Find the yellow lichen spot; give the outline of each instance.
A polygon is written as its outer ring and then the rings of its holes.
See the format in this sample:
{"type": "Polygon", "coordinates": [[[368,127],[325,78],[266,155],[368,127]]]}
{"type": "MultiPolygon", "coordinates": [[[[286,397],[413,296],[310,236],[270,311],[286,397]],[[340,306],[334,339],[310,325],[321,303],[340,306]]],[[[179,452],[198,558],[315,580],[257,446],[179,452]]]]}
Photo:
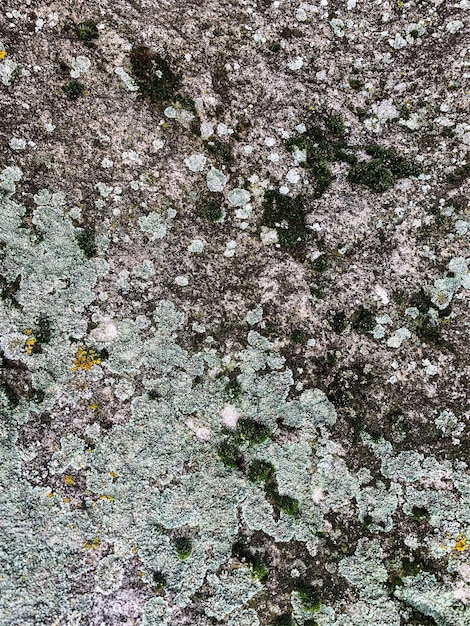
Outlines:
{"type": "Polygon", "coordinates": [[[109,474],[112,478],[117,480],[119,476],[116,472],[112,471],[110,471],[109,474]]]}
{"type": "Polygon", "coordinates": [[[26,348],[26,352],[29,356],[30,355],[33,353],[34,346],[37,340],[33,337],[29,337],[26,341],[25,344],[26,348]]]}
{"type": "Polygon", "coordinates": [[[0,50],[0,60],[4,59],[5,58],[7,54],[6,50],[0,50]]]}
{"type": "Polygon", "coordinates": [[[69,497],[65,497],[63,501],[66,503],[69,503],[70,502],[70,498],[69,497]]]}
{"type": "Polygon", "coordinates": [[[69,475],[66,475],[64,478],[64,480],[65,484],[71,486],[72,484],[73,486],[75,482],[73,476],[69,475]]]}
{"type": "Polygon", "coordinates": [[[459,552],[462,552],[467,549],[468,545],[468,543],[466,537],[460,533],[455,539],[455,543],[452,549],[459,552]]]}
{"type": "Polygon", "coordinates": [[[98,405],[96,404],[91,404],[90,406],[89,404],[89,409],[93,411],[95,411],[98,407],[98,405]]]}
{"type": "Polygon", "coordinates": [[[93,540],[91,547],[94,549],[98,548],[100,544],[98,536],[97,538],[96,536],[93,540]]]}
{"type": "Polygon", "coordinates": [[[83,544],[83,546],[85,549],[89,549],[91,548],[91,544],[87,541],[86,540],[83,544]]]}
{"type": "Polygon", "coordinates": [[[71,369],[73,371],[80,369],[85,370],[90,370],[93,366],[101,363],[101,359],[99,353],[94,350],[84,347],[80,347],[76,353],[74,363],[71,369]]]}
{"type": "Polygon", "coordinates": [[[54,493],[53,492],[49,492],[47,495],[48,498],[52,498],[54,495],[54,493]]]}
{"type": "Polygon", "coordinates": [[[97,506],[97,502],[95,501],[93,501],[92,504],[93,507],[96,507],[97,506]]]}
{"type": "Polygon", "coordinates": [[[134,556],[137,552],[137,547],[138,546],[134,545],[131,550],[132,554],[134,554],[134,556]]]}
{"type": "Polygon", "coordinates": [[[32,334],[33,330],[30,328],[23,330],[24,335],[25,334],[28,335],[28,336],[32,334]]]}

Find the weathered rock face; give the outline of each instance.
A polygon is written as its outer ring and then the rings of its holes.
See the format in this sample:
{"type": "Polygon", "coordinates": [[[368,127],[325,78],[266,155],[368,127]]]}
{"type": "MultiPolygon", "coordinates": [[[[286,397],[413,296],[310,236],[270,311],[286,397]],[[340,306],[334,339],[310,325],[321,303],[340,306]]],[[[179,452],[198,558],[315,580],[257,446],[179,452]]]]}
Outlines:
{"type": "Polygon", "coordinates": [[[469,217],[468,29],[470,2],[358,0],[227,2],[38,2],[27,0],[0,8],[0,84],[2,104],[0,171],[0,459],[0,623],[11,626],[196,625],[263,626],[470,625],[470,530],[468,361],[469,217]]]}

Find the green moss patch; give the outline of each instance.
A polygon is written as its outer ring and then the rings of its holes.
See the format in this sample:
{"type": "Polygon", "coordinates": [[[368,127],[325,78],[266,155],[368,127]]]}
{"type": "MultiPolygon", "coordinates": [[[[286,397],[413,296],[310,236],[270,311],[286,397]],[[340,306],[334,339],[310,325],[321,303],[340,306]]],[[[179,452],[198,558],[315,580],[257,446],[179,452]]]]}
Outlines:
{"type": "Polygon", "coordinates": [[[84,93],[85,89],[84,85],[80,81],[74,80],[70,81],[61,87],[63,91],[69,100],[75,101],[84,93]]]}
{"type": "Polygon", "coordinates": [[[191,539],[186,537],[179,537],[174,540],[174,546],[178,556],[179,560],[185,560],[190,557],[192,553],[193,547],[191,539]]]}
{"type": "Polygon", "coordinates": [[[277,190],[268,190],[265,194],[263,208],[262,225],[276,229],[279,243],[281,247],[289,252],[294,256],[299,258],[303,258],[305,251],[305,245],[309,237],[309,231],[306,226],[305,219],[304,198],[300,195],[293,197],[294,198],[280,194],[277,190]]]}
{"type": "Polygon", "coordinates": [[[393,186],[395,181],[392,172],[383,163],[381,159],[374,159],[370,161],[360,162],[350,170],[347,178],[351,183],[365,187],[376,193],[383,193],[393,186]]]}
{"type": "Polygon", "coordinates": [[[152,102],[170,101],[176,99],[177,92],[181,87],[181,81],[179,77],[171,68],[169,62],[147,46],[140,45],[135,47],[131,50],[130,57],[133,77],[141,92],[145,96],[152,102]]]}
{"type": "Polygon", "coordinates": [[[96,254],[97,250],[94,231],[90,229],[85,229],[78,234],[76,238],[77,244],[82,251],[86,258],[91,258],[96,254]]]}
{"type": "Polygon", "coordinates": [[[79,23],[75,26],[75,32],[78,39],[83,42],[88,43],[92,42],[93,39],[98,39],[99,33],[96,23],[92,20],[86,20],[79,23]]]}
{"type": "Polygon", "coordinates": [[[423,172],[419,166],[400,155],[393,149],[387,149],[373,144],[366,147],[365,151],[369,156],[373,157],[371,161],[362,161],[353,166],[348,175],[349,182],[365,187],[376,193],[383,193],[393,186],[398,179],[414,176],[418,176],[423,172]]]}
{"type": "Polygon", "coordinates": [[[321,597],[318,591],[314,588],[306,584],[301,584],[296,589],[300,601],[305,611],[314,612],[319,612],[321,608],[321,597]]]}

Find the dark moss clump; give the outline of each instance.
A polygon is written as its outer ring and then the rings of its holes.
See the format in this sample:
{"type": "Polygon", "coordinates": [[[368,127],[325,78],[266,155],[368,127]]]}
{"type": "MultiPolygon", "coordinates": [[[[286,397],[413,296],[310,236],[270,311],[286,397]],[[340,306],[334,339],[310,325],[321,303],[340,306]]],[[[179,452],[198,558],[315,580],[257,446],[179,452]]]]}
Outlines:
{"type": "Polygon", "coordinates": [[[329,187],[334,179],[335,178],[330,169],[328,163],[324,160],[320,159],[317,161],[313,161],[310,165],[310,169],[315,178],[315,185],[314,198],[320,198],[323,194],[329,187]]]}
{"type": "Polygon", "coordinates": [[[153,585],[154,589],[156,592],[160,591],[167,585],[167,581],[165,576],[162,572],[158,571],[155,571],[152,576],[153,580],[153,585]]]}
{"type": "Polygon", "coordinates": [[[372,312],[361,305],[357,311],[353,315],[351,321],[352,328],[357,331],[365,333],[372,331],[376,324],[375,316],[372,312]]]}
{"type": "Polygon", "coordinates": [[[441,335],[441,331],[438,325],[427,315],[420,315],[414,322],[414,330],[422,342],[432,343],[438,345],[442,344],[443,340],[441,335]]]}
{"type": "Polygon", "coordinates": [[[348,179],[351,183],[363,186],[368,188],[375,193],[382,193],[392,187],[395,181],[392,172],[383,163],[381,159],[374,159],[368,162],[361,162],[352,168],[348,174],[348,179]]]}
{"type": "Polygon", "coordinates": [[[314,299],[323,299],[324,295],[324,294],[321,288],[320,288],[315,285],[310,285],[309,287],[310,293],[314,299]]]}
{"type": "Polygon", "coordinates": [[[69,82],[62,86],[62,89],[69,100],[75,101],[84,93],[85,89],[84,85],[80,81],[74,80],[69,81],[69,82]]]}
{"type": "Polygon", "coordinates": [[[91,20],[86,20],[79,23],[75,26],[75,33],[79,40],[86,43],[90,43],[93,39],[97,39],[99,35],[98,29],[96,23],[91,20]]]}
{"type": "Polygon", "coordinates": [[[420,564],[415,561],[408,558],[404,558],[401,563],[401,567],[393,569],[389,574],[389,577],[387,582],[387,586],[390,593],[393,593],[397,587],[404,586],[403,577],[409,577],[416,576],[420,572],[422,568],[420,564]]]}
{"type": "Polygon", "coordinates": [[[264,442],[270,436],[271,432],[269,428],[252,419],[240,419],[237,424],[237,433],[241,439],[247,440],[250,444],[258,444],[264,442]]]}
{"type": "Polygon", "coordinates": [[[316,272],[320,273],[324,273],[328,268],[328,258],[326,254],[323,254],[319,256],[310,264],[311,269],[316,272]]]}
{"type": "Polygon", "coordinates": [[[223,212],[219,200],[215,199],[209,199],[201,204],[199,208],[199,212],[201,216],[208,220],[212,222],[216,222],[220,220],[223,216],[223,212]]]}
{"type": "Polygon", "coordinates": [[[393,149],[389,149],[383,148],[375,144],[365,147],[365,152],[370,156],[377,159],[380,159],[385,166],[388,167],[394,177],[398,179],[413,176],[419,176],[422,172],[422,168],[399,154],[393,149]]]}
{"type": "Polygon", "coordinates": [[[42,346],[50,342],[52,335],[52,328],[50,320],[45,316],[39,316],[35,321],[32,335],[35,341],[31,348],[30,354],[38,354],[43,352],[42,346]]]}
{"type": "Polygon", "coordinates": [[[241,384],[238,381],[236,377],[232,377],[234,378],[230,378],[225,388],[226,396],[232,401],[236,401],[240,397],[242,390],[241,384]]]}
{"type": "Polygon", "coordinates": [[[216,158],[221,162],[226,164],[232,161],[232,154],[231,149],[229,145],[217,139],[212,139],[203,143],[210,154],[216,158]]]}
{"type": "Polygon", "coordinates": [[[173,100],[181,86],[180,78],[173,72],[168,62],[149,47],[144,45],[140,45],[134,47],[131,51],[130,56],[130,60],[133,76],[143,95],[150,99],[151,102],[157,102],[173,100]]]}
{"type": "Polygon", "coordinates": [[[50,320],[46,315],[40,316],[36,319],[35,323],[34,336],[37,343],[42,344],[46,344],[50,342],[52,335],[52,329],[50,320]]]}
{"type": "Polygon", "coordinates": [[[237,469],[242,469],[244,464],[243,456],[238,446],[234,443],[228,439],[226,439],[219,444],[217,448],[217,453],[219,458],[224,465],[229,468],[237,469]]]}
{"type": "Polygon", "coordinates": [[[274,466],[270,463],[265,461],[259,460],[254,460],[250,466],[248,474],[248,477],[251,482],[263,482],[273,480],[275,477],[275,473],[274,466]]]}
{"type": "Polygon", "coordinates": [[[306,226],[305,219],[304,199],[300,194],[294,198],[280,194],[277,190],[268,190],[265,194],[263,208],[262,225],[276,229],[279,243],[281,247],[297,257],[303,257],[305,250],[305,245],[309,236],[309,231],[306,226]]]}
{"type": "Polygon", "coordinates": [[[326,118],[325,123],[327,130],[331,132],[331,134],[337,137],[342,137],[345,133],[345,127],[344,122],[340,116],[335,115],[331,115],[326,118]]]}
{"type": "Polygon", "coordinates": [[[453,188],[458,187],[464,183],[466,179],[470,177],[470,162],[458,167],[456,167],[453,172],[447,175],[447,181],[452,189],[453,188]]]}
{"type": "Polygon", "coordinates": [[[340,335],[348,326],[348,321],[346,315],[343,311],[338,311],[330,313],[328,317],[328,322],[333,331],[340,335]]]}
{"type": "Polygon", "coordinates": [[[357,78],[350,78],[349,80],[349,84],[352,89],[356,91],[361,91],[364,87],[364,83],[361,79],[357,78]]]}
{"type": "Polygon", "coordinates": [[[421,507],[415,506],[412,509],[412,514],[413,518],[419,521],[429,521],[430,517],[430,515],[428,511],[425,507],[421,507]]]}
{"type": "Polygon", "coordinates": [[[300,508],[298,500],[287,495],[279,494],[274,468],[272,464],[268,462],[259,460],[255,460],[250,466],[248,474],[248,478],[253,482],[264,482],[266,495],[271,504],[280,510],[296,518],[299,516],[300,508]]]}
{"type": "Polygon", "coordinates": [[[306,151],[306,160],[301,164],[314,177],[314,197],[319,198],[331,184],[335,177],[330,170],[329,163],[339,161],[353,163],[357,161],[355,155],[351,154],[345,140],[346,129],[342,118],[337,115],[322,115],[315,112],[306,124],[307,128],[305,133],[288,139],[285,143],[287,148],[292,151],[298,148],[306,151]]]}
{"type": "Polygon", "coordinates": [[[255,550],[240,542],[236,542],[232,548],[232,556],[238,559],[242,563],[246,563],[249,567],[253,578],[263,581],[267,578],[268,573],[266,565],[263,562],[259,554],[257,554],[255,550]]]}
{"type": "Polygon", "coordinates": [[[291,334],[290,338],[293,343],[297,345],[301,345],[305,343],[307,340],[307,334],[303,331],[299,329],[294,329],[291,334]]]}
{"type": "Polygon", "coordinates": [[[305,611],[319,612],[321,608],[321,597],[317,590],[306,584],[301,584],[296,589],[299,598],[305,611]]]}
{"type": "Polygon", "coordinates": [[[16,294],[19,290],[21,285],[21,275],[17,276],[14,281],[9,282],[4,276],[0,274],[0,296],[2,300],[10,300],[15,308],[21,308],[16,298],[16,294]]]}
{"type": "Polygon", "coordinates": [[[0,393],[3,393],[7,401],[7,406],[6,408],[10,409],[14,409],[19,405],[20,399],[18,395],[15,391],[11,385],[5,382],[0,385],[0,393]]]}
{"type": "Polygon", "coordinates": [[[179,537],[174,540],[174,546],[178,556],[179,560],[184,560],[188,558],[192,553],[193,547],[191,539],[186,537],[179,537]]]}
{"type": "Polygon", "coordinates": [[[395,184],[396,180],[412,176],[419,176],[422,172],[421,168],[404,157],[397,154],[395,150],[383,148],[375,144],[366,147],[365,151],[369,156],[373,157],[371,161],[362,161],[353,166],[348,175],[348,179],[351,183],[363,186],[368,188],[375,193],[382,193],[386,191],[395,184]]]}
{"type": "Polygon", "coordinates": [[[90,229],[83,229],[76,237],[77,244],[82,251],[86,258],[91,258],[96,254],[97,250],[94,231],[90,229]]]}
{"type": "Polygon", "coordinates": [[[253,578],[254,578],[260,581],[264,581],[267,577],[268,574],[266,566],[259,560],[249,564],[250,570],[252,574],[253,578]]]}
{"type": "Polygon", "coordinates": [[[271,495],[275,503],[279,508],[283,512],[296,518],[299,517],[300,512],[300,508],[298,500],[287,495],[279,494],[277,490],[269,491],[269,495],[271,495]]]}
{"type": "Polygon", "coordinates": [[[290,613],[285,613],[274,619],[273,626],[294,626],[294,622],[290,613]]]}

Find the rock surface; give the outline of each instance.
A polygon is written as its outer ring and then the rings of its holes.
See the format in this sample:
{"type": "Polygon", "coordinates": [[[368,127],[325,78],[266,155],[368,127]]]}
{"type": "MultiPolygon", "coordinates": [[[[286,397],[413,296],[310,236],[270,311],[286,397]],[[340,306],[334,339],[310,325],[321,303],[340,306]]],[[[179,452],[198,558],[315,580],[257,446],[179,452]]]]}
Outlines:
{"type": "Polygon", "coordinates": [[[0,172],[0,530],[0,623],[9,626],[209,626],[388,626],[415,625],[466,626],[470,624],[469,352],[469,260],[469,0],[364,0],[159,2],[144,0],[90,3],[11,0],[0,9],[0,95],[2,104],[0,172]]]}

